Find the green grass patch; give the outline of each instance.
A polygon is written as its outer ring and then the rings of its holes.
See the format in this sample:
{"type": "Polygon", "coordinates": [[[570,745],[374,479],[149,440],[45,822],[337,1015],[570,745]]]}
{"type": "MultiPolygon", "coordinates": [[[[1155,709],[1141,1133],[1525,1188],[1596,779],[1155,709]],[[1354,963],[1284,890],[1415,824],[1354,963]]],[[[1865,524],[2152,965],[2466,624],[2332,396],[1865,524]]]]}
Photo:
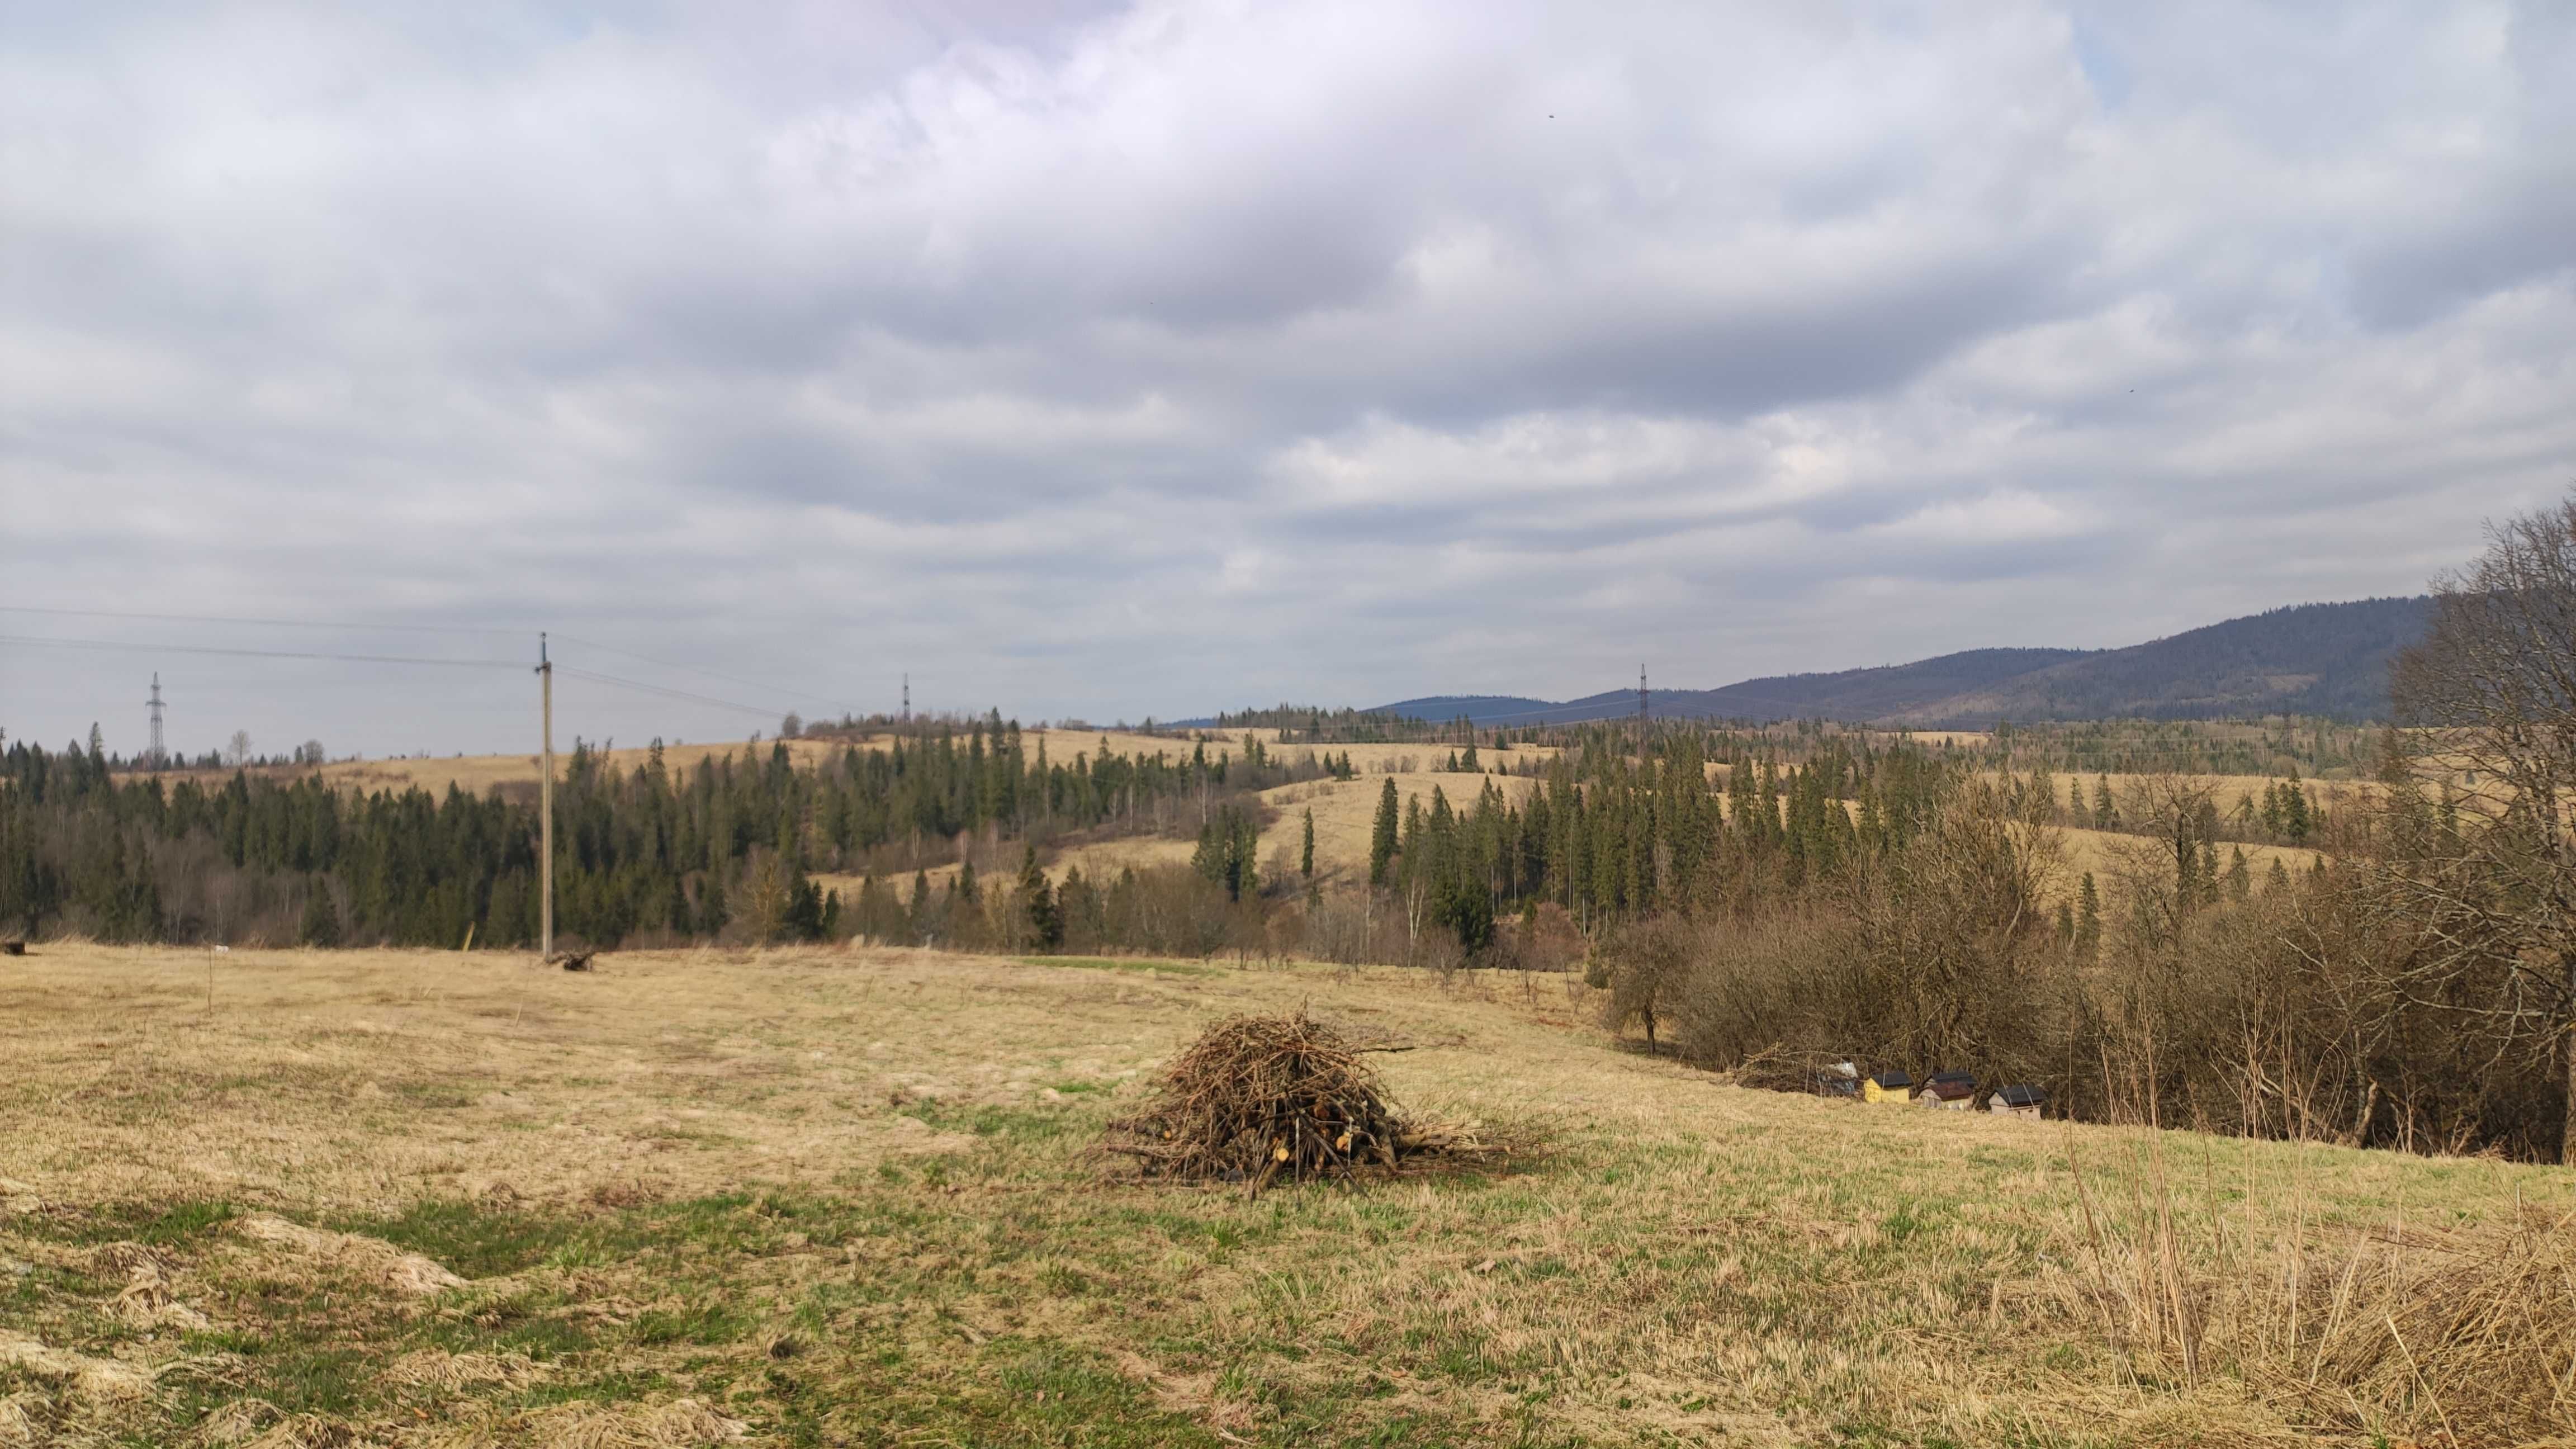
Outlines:
{"type": "Polygon", "coordinates": [[[599,1225],[563,1215],[534,1212],[465,1199],[430,1199],[415,1203],[396,1216],[341,1219],[331,1225],[342,1230],[370,1235],[431,1258],[468,1279],[501,1276],[523,1271],[595,1233],[599,1225]]]}

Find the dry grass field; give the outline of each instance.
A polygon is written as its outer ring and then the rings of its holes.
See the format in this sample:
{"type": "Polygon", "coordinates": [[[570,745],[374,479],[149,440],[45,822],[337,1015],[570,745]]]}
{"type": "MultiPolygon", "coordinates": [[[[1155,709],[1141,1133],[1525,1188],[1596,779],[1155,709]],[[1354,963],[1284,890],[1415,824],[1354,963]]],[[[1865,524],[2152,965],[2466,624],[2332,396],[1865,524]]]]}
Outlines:
{"type": "MultiPolygon", "coordinates": [[[[1435,790],[1445,792],[1453,808],[1471,807],[1488,779],[1515,804],[1522,804],[1539,782],[1533,777],[1414,770],[1362,775],[1351,781],[1321,780],[1277,787],[1261,792],[1261,799],[1278,813],[1260,830],[1257,859],[1264,869],[1296,870],[1302,845],[1305,812],[1311,808],[1315,816],[1318,877],[1328,888],[1364,884],[1375,812],[1385,781],[1394,779],[1401,799],[1419,798],[1428,810],[1435,790]]],[[[1145,835],[1075,843],[1058,848],[1046,865],[1047,875],[1059,882],[1069,868],[1079,867],[1092,880],[1112,878],[1123,868],[1186,864],[1193,858],[1195,839],[1145,835]]],[[[978,871],[1016,868],[1018,846],[998,844],[979,853],[978,871]]],[[[850,897],[864,884],[864,876],[845,874],[817,874],[817,884],[850,897]]],[[[943,886],[957,869],[953,863],[925,871],[933,886],[943,886]]],[[[894,883],[900,893],[910,887],[900,879],[894,883]]],[[[1198,817],[1183,810],[1187,822],[1198,817]]]]}
{"type": "Polygon", "coordinates": [[[496,953],[229,953],[44,945],[0,964],[0,1444],[358,1445],[2185,1444],[2512,1442],[2574,1434],[2569,1178],[2552,1170],[1866,1106],[1738,1090],[1602,1037],[1567,981],[1135,961],[1013,961],[902,951],[627,953],[576,976],[496,953]],[[1303,1008],[1415,1049],[1374,1059],[1402,1104],[1518,1146],[1509,1156],[1340,1190],[1165,1187],[1120,1179],[1085,1150],[1166,1057],[1218,1017],[1303,1008]]]}
{"type": "MultiPolygon", "coordinates": [[[[478,797],[496,785],[537,782],[541,768],[538,754],[398,758],[333,762],[313,771],[302,767],[274,766],[257,771],[282,780],[314,772],[341,789],[364,792],[418,787],[441,795],[452,785],[478,797]]],[[[1042,744],[1053,763],[1069,763],[1079,754],[1098,756],[1104,748],[1122,755],[1188,755],[1194,747],[1193,740],[1112,730],[1048,730],[1025,730],[1024,747],[1033,758],[1042,744]]],[[[1452,747],[1411,744],[1298,745],[1280,747],[1283,759],[1301,759],[1308,754],[1348,754],[1363,773],[1411,772],[1438,765],[1452,747]]],[[[693,770],[699,762],[711,757],[739,757],[746,749],[765,761],[773,743],[766,740],[665,744],[665,764],[675,771],[693,770]]],[[[844,741],[800,738],[786,742],[797,765],[806,766],[841,752],[844,741]]],[[[1209,752],[1240,756],[1246,733],[1275,746],[1277,729],[1257,729],[1210,736],[1209,752]]],[[[621,771],[632,771],[647,762],[650,747],[618,747],[606,751],[607,760],[621,771]]],[[[230,778],[232,771],[168,771],[165,781],[192,778],[211,788],[230,778]]],[[[1522,746],[1497,759],[1550,758],[1553,747],[1522,746]]],[[[888,749],[891,738],[882,736],[855,742],[862,749],[888,749]]],[[[559,760],[571,750],[570,733],[560,736],[559,760]]]]}
{"type": "MultiPolygon", "coordinates": [[[[498,785],[538,782],[541,768],[540,756],[533,751],[524,755],[489,755],[336,761],[317,770],[279,765],[255,771],[283,781],[314,773],[339,789],[357,792],[401,791],[416,787],[441,796],[451,785],[477,797],[498,785]]],[[[672,745],[665,747],[665,764],[676,771],[690,770],[709,757],[737,756],[748,747],[765,759],[770,745],[749,746],[737,741],[672,745]]],[[[791,753],[799,765],[809,765],[837,749],[823,741],[789,741],[791,753]]],[[[618,748],[608,751],[608,758],[624,771],[641,766],[649,756],[649,748],[618,748]]],[[[233,771],[170,771],[165,779],[193,778],[212,788],[231,778],[233,771]]],[[[558,769],[572,747],[569,735],[559,737],[558,769]]]]}
{"type": "MultiPolygon", "coordinates": [[[[2171,872],[2170,847],[2160,840],[2137,835],[2087,829],[2056,828],[2061,860],[2069,877],[2091,872],[2104,878],[2128,865],[2152,861],[2155,875],[2171,872]]],[[[2294,873],[2309,871],[2324,854],[2305,847],[2222,843],[2216,846],[2222,870],[2227,867],[2233,851],[2242,849],[2255,885],[2259,888],[2275,860],[2294,873]]]]}

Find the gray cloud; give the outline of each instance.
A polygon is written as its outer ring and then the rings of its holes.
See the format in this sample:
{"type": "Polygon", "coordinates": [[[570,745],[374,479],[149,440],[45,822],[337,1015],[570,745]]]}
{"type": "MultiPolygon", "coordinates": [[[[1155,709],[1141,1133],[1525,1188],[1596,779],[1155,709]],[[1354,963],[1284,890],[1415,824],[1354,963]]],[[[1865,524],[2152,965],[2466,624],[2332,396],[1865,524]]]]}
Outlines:
{"type": "MultiPolygon", "coordinates": [[[[2158,6],[1047,5],[990,0],[973,6],[556,6],[510,8],[12,7],[0,39],[0,555],[12,604],[327,619],[336,632],[0,614],[0,632],[401,652],[526,652],[517,638],[375,634],[388,622],[565,633],[879,707],[909,671],[926,705],[1133,718],[1282,698],[1358,703],[1437,690],[1582,694],[1617,683],[1635,655],[1676,686],[1996,644],[2113,645],[2284,602],[2405,590],[2477,547],[2479,522],[2576,481],[2575,24],[2558,5],[2158,6]]],[[[231,732],[373,750],[524,745],[526,680],[375,668],[0,648],[0,728],[140,744],[140,678],[161,666],[191,749],[231,732]]],[[[568,685],[566,733],[713,737],[757,719],[568,685]]],[[[600,655],[582,662],[778,709],[815,702],[600,655]]]]}

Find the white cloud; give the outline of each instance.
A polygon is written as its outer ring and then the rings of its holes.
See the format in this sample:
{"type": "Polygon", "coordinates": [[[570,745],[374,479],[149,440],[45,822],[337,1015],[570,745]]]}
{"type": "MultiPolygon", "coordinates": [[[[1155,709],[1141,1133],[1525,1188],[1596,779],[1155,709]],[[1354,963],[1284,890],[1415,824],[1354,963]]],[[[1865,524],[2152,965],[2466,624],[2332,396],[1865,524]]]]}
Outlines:
{"type": "MultiPolygon", "coordinates": [[[[18,596],[59,605],[558,629],[883,703],[908,667],[933,703],[1130,718],[1283,697],[1359,703],[1438,689],[1589,693],[1639,651],[1677,685],[2000,643],[2113,644],[2291,600],[2401,590],[2476,546],[2478,522],[2576,481],[2576,90],[2562,84],[2576,29],[2557,5],[2146,8],[2027,0],[1977,8],[1164,3],[1051,11],[1002,1],[977,7],[361,12],[238,6],[61,10],[9,27],[0,57],[0,559],[18,596]]],[[[202,733],[481,745],[517,723],[469,691],[265,687],[251,665],[189,680],[202,733]]],[[[0,726],[60,738],[98,717],[130,744],[133,659],[0,650],[0,726]]],[[[588,734],[708,733],[736,722],[596,701],[588,734]]]]}

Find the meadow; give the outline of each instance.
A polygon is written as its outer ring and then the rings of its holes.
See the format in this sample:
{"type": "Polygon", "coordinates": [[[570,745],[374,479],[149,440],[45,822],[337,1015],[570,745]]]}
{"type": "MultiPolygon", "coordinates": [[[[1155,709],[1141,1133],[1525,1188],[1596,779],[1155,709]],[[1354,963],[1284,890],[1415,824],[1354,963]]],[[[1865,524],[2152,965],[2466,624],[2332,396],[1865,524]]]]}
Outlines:
{"type": "Polygon", "coordinates": [[[2569,1246],[2576,1193],[2562,1169],[1877,1106],[1736,1088],[1606,1034],[1579,978],[1142,960],[1021,960],[867,948],[614,954],[577,976],[508,953],[207,951],[43,943],[0,971],[0,1444],[458,1445],[2029,1444],[2515,1443],[2575,1435],[2576,1263],[2569,1246]],[[1474,1128],[1497,1152],[1362,1185],[1271,1191],[1136,1182],[1088,1149],[1176,1049],[1228,1014],[1304,1010],[1408,1049],[1373,1058],[1406,1110],[1474,1128]]]}
{"type": "MultiPolygon", "coordinates": [[[[541,774],[540,756],[533,750],[526,754],[422,755],[336,760],[317,768],[282,764],[257,767],[251,772],[282,781],[315,774],[338,789],[363,792],[420,788],[436,795],[454,787],[477,796],[496,786],[535,786],[541,774]]],[[[1033,760],[1042,745],[1053,762],[1068,763],[1079,754],[1186,757],[1194,747],[1193,738],[1115,730],[1030,729],[1023,732],[1024,748],[1033,760]]],[[[675,772],[692,771],[704,760],[740,757],[747,750],[764,761],[775,744],[784,743],[798,768],[809,768],[851,746],[864,751],[890,748],[891,734],[847,740],[835,738],[664,743],[664,765],[675,772]]],[[[1361,773],[1412,773],[1434,765],[1454,746],[1423,744],[1291,744],[1278,747],[1287,760],[1322,753],[1348,754],[1361,773]]],[[[591,740],[605,765],[628,774],[648,763],[652,747],[591,740]]],[[[1280,732],[1270,727],[1206,734],[1211,758],[1222,751],[1240,755],[1246,734],[1274,747],[1280,732]]],[[[230,769],[164,771],[165,783],[191,778],[207,788],[218,788],[234,774],[230,769]]],[[[1554,747],[1520,746],[1506,755],[1510,760],[1545,759],[1556,753],[1554,747]]],[[[558,769],[574,747],[569,729],[557,739],[558,769]]]]}

